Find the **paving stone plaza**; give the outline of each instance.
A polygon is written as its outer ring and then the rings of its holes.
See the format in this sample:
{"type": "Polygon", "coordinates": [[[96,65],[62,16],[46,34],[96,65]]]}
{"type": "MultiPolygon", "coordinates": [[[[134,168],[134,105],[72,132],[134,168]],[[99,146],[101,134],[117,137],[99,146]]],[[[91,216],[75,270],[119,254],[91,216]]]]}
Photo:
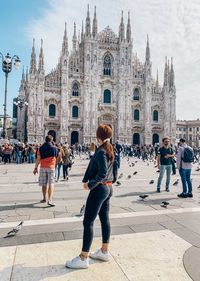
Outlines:
{"type": "MultiPolygon", "coordinates": [[[[55,191],[54,200],[57,207],[50,207],[43,203],[38,203],[41,199],[41,189],[38,185],[38,176],[34,176],[32,172],[35,165],[27,164],[18,165],[14,164],[6,165],[0,164],[0,277],[0,281],[39,281],[64,280],[75,281],[90,280],[119,281],[123,280],[144,281],[171,281],[200,280],[200,194],[198,190],[199,183],[199,173],[194,165],[192,176],[194,198],[180,199],[176,195],[181,192],[181,182],[176,186],[171,185],[171,193],[164,192],[164,183],[160,194],[155,192],[158,174],[153,162],[148,163],[133,158],[129,161],[135,163],[135,167],[130,167],[127,158],[123,159],[120,171],[123,175],[120,186],[114,185],[114,192],[111,202],[111,217],[112,235],[110,248],[111,260],[107,263],[91,261],[89,269],[83,270],[73,270],[65,268],[65,261],[80,253],[82,239],[82,223],[83,217],[79,215],[80,210],[86,199],[88,191],[83,190],[81,181],[88,162],[85,155],[81,158],[77,155],[68,182],[60,181],[55,184],[55,191]],[[15,237],[3,238],[8,232],[22,220],[25,224],[15,237]],[[144,201],[139,200],[140,194],[149,194],[148,198],[144,201]],[[170,205],[166,208],[161,207],[161,203],[165,200],[169,201],[170,205]],[[150,180],[154,180],[154,184],[149,184],[150,180]],[[138,174],[133,175],[136,170],[138,174]],[[128,180],[128,175],[132,176],[128,180]]],[[[98,219],[95,223],[95,238],[91,249],[99,248],[101,232],[98,219]]],[[[180,176],[176,175],[172,177],[172,183],[180,176]]]]}

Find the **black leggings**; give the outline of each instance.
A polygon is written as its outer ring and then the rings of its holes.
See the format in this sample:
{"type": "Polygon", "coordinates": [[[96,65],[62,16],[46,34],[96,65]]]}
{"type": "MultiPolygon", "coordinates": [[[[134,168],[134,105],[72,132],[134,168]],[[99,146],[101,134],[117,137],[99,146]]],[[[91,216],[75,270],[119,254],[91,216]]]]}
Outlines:
{"type": "Polygon", "coordinates": [[[93,224],[98,214],[100,219],[102,232],[102,242],[105,243],[109,243],[111,229],[110,225],[109,216],[110,202],[110,198],[112,195],[112,187],[103,185],[99,185],[92,190],[90,192],[87,199],[85,213],[83,223],[84,228],[83,235],[83,242],[82,251],[87,252],[89,252],[92,243],[93,237],[93,224]]]}

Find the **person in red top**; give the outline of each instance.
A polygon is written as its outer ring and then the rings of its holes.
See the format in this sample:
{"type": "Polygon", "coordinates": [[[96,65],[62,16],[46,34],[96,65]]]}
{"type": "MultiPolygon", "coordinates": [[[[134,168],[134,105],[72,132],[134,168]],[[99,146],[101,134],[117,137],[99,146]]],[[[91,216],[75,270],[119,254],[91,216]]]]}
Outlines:
{"type": "Polygon", "coordinates": [[[53,142],[53,137],[49,135],[45,138],[45,143],[40,147],[37,154],[37,158],[34,171],[33,170],[34,175],[38,173],[38,166],[40,165],[39,181],[39,185],[42,186],[43,199],[39,202],[44,203],[47,201],[47,196],[48,198],[48,205],[53,207],[56,204],[51,200],[53,199],[54,185],[54,178],[56,162],[56,159],[58,155],[58,151],[56,147],[53,145],[52,140],[53,142]]]}

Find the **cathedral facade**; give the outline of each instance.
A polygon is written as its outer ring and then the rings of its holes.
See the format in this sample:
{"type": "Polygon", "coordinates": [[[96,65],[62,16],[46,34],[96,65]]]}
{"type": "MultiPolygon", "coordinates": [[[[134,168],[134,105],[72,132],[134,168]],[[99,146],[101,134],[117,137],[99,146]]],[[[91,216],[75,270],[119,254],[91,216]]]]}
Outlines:
{"type": "Polygon", "coordinates": [[[130,14],[125,28],[123,11],[119,28],[119,34],[115,34],[108,25],[103,31],[98,32],[96,10],[91,24],[89,6],[84,29],[82,25],[81,35],[77,37],[76,27],[74,23],[74,32],[72,40],[73,49],[69,53],[66,25],[65,27],[61,54],[56,67],[49,74],[45,75],[44,56],[42,42],[40,52],[38,66],[36,62],[36,56],[34,42],[32,48],[30,68],[25,75],[23,71],[18,100],[27,101],[28,105],[18,109],[17,128],[17,138],[32,143],[42,143],[46,134],[52,134],[57,142],[73,144],[75,143],[86,144],[96,140],[96,128],[100,123],[109,124],[113,130],[113,141],[119,140],[120,143],[135,144],[152,144],[160,142],[164,136],[169,136],[174,142],[176,137],[176,111],[175,107],[176,97],[174,78],[173,61],[169,62],[166,57],[164,69],[164,84],[160,86],[157,75],[156,79],[152,79],[152,68],[149,41],[147,36],[146,54],[144,64],[139,60],[134,52],[130,20],[130,14]]]}

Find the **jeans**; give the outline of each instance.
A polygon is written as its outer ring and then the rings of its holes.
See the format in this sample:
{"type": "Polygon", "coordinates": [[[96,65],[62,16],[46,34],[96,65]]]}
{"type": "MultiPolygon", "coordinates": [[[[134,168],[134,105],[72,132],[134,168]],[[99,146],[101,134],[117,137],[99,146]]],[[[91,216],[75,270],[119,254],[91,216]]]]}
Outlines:
{"type": "Polygon", "coordinates": [[[35,155],[33,154],[28,154],[28,163],[35,163],[35,155]]]}
{"type": "Polygon", "coordinates": [[[188,188],[188,193],[192,193],[192,184],[190,176],[191,174],[191,169],[182,169],[182,167],[179,171],[181,178],[183,190],[184,195],[186,192],[187,194],[187,186],[188,188]]]}
{"type": "Polygon", "coordinates": [[[68,178],[68,171],[69,165],[65,164],[63,164],[63,177],[65,180],[67,176],[68,178]]]}
{"type": "Polygon", "coordinates": [[[62,164],[63,163],[58,163],[55,170],[55,177],[57,181],[59,180],[60,176],[60,171],[62,164]]]}
{"type": "Polygon", "coordinates": [[[166,169],[166,189],[169,189],[170,180],[170,176],[172,172],[172,165],[160,165],[160,173],[157,184],[157,189],[160,189],[161,183],[166,169]]]}
{"type": "Polygon", "coordinates": [[[91,190],[89,194],[87,199],[85,213],[83,223],[84,228],[83,235],[83,242],[82,251],[87,252],[89,252],[92,243],[93,237],[93,224],[98,214],[100,219],[101,224],[102,234],[102,242],[105,243],[109,243],[111,229],[110,224],[109,218],[110,198],[112,195],[112,187],[103,185],[99,185],[92,190],[91,190]]]}
{"type": "Polygon", "coordinates": [[[21,151],[20,151],[16,153],[16,162],[17,164],[21,164],[22,162],[21,155],[21,151]]]}
{"type": "Polygon", "coordinates": [[[118,165],[118,170],[120,168],[120,164],[121,158],[119,152],[116,157],[116,158],[118,165]]]}

